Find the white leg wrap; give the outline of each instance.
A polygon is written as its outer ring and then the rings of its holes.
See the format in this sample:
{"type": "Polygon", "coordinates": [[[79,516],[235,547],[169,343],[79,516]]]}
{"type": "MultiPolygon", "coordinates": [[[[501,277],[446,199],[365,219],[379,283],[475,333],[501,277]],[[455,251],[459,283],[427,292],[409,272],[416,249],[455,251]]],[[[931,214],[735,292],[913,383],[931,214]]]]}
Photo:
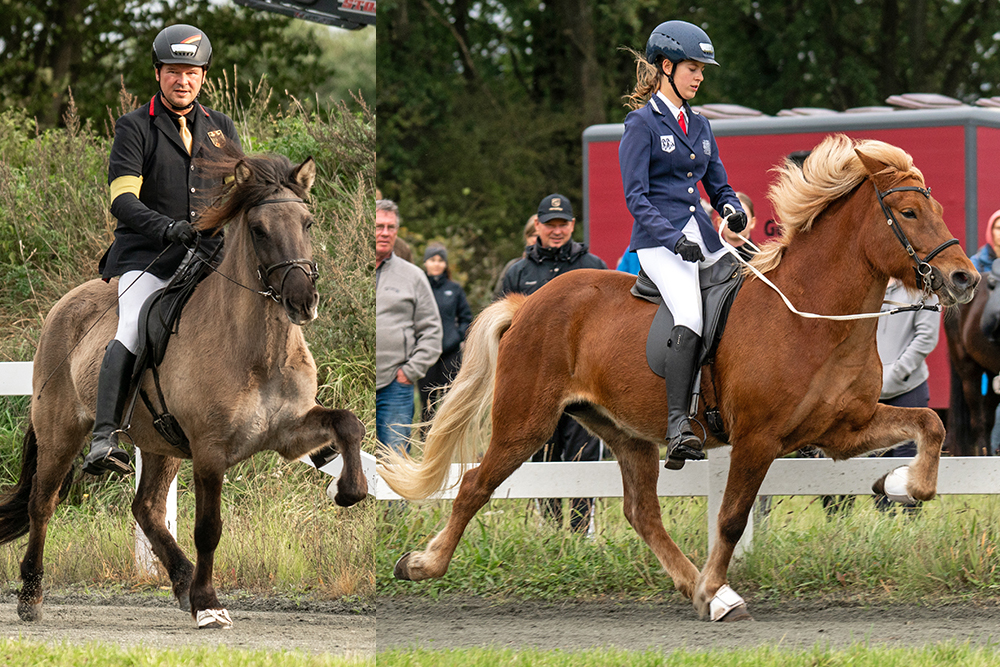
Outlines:
{"type": "Polygon", "coordinates": [[[230,629],[233,624],[232,620],[226,609],[208,609],[197,612],[196,620],[198,629],[204,629],[208,628],[217,629],[230,629]]]}
{"type": "Polygon", "coordinates": [[[904,503],[911,503],[916,502],[914,498],[908,494],[907,486],[909,475],[909,466],[902,466],[891,471],[884,480],[884,487],[886,495],[892,501],[904,503]]]}
{"type": "Polygon", "coordinates": [[[745,604],[743,598],[732,589],[728,584],[725,584],[718,589],[716,594],[710,603],[710,617],[713,622],[722,619],[728,612],[737,607],[745,604]]]}

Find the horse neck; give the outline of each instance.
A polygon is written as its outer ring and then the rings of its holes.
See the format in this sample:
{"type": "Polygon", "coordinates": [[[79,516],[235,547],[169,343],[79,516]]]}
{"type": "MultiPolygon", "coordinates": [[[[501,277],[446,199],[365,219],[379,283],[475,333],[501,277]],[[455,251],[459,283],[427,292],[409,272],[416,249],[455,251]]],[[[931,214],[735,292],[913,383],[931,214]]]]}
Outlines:
{"type": "Polygon", "coordinates": [[[282,364],[288,353],[289,346],[302,336],[300,329],[289,322],[280,304],[260,293],[263,288],[257,274],[256,256],[248,242],[241,242],[235,233],[236,239],[227,238],[227,245],[224,258],[217,271],[207,278],[196,294],[202,293],[206,307],[201,310],[208,330],[219,330],[226,349],[233,354],[233,362],[247,368],[267,368],[282,364]]]}
{"type": "Polygon", "coordinates": [[[787,248],[772,280],[781,287],[781,277],[785,276],[789,288],[801,294],[808,307],[797,305],[798,309],[827,314],[848,314],[879,311],[889,279],[869,263],[864,246],[866,235],[861,231],[881,217],[866,199],[866,192],[859,189],[847,198],[834,203],[821,214],[809,232],[799,234],[787,248]]]}

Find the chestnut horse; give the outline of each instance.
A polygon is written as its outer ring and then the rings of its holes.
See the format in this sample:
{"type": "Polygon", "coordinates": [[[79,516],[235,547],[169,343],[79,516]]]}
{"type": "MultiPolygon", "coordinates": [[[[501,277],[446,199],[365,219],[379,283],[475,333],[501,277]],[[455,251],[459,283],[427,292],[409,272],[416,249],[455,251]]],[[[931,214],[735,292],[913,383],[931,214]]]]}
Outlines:
{"type": "MultiPolygon", "coordinates": [[[[418,580],[443,576],[467,524],[500,484],[547,440],[564,408],[612,448],[622,471],[625,516],[700,615],[715,620],[749,618],[744,601],[726,584],[728,566],[770,462],[807,445],[817,446],[833,459],[846,459],[913,438],[919,451],[903,480],[910,496],[924,500],[934,497],[944,427],[934,411],[880,405],[881,365],[875,344],[876,320],[805,319],[789,311],[773,289],[750,276],[735,299],[714,363],[703,376],[702,397],[720,412],[732,445],[731,466],[718,521],[718,536],[701,573],[665,532],[657,496],[658,454],[667,427],[665,383],[648,366],[644,346],[657,307],[629,293],[634,278],[618,272],[578,270],[557,278],[528,298],[514,295],[487,308],[472,326],[460,373],[443,400],[425,439],[422,461],[383,450],[383,478],[401,496],[411,499],[429,498],[443,487],[453,458],[473,463],[480,438],[491,428],[490,442],[478,466],[464,472],[447,526],[421,551],[402,555],[394,570],[397,579],[418,580]]],[[[754,262],[798,308],[828,315],[878,312],[891,275],[918,290],[916,261],[926,284],[946,306],[971,299],[979,276],[944,224],[941,206],[930,196],[908,153],[879,141],[851,142],[838,134],[826,139],[809,157],[803,170],[786,162],[769,194],[783,223],[783,237],[764,249],[754,262]],[[898,219],[902,239],[885,223],[898,219]]]]}
{"type": "Polygon", "coordinates": [[[948,414],[948,430],[944,448],[954,456],[968,456],[990,454],[990,438],[998,397],[989,387],[983,395],[982,388],[983,374],[994,375],[1000,373],[1000,345],[985,336],[980,325],[989,300],[1000,299],[1000,293],[994,288],[995,278],[988,274],[989,290],[978,290],[973,300],[954,309],[944,318],[944,328],[947,340],[952,383],[948,414]]]}
{"type": "MultiPolygon", "coordinates": [[[[233,622],[220,604],[212,582],[214,554],[223,530],[220,513],[223,476],[228,468],[262,450],[274,450],[289,461],[318,450],[336,448],[345,460],[335,502],[349,507],[367,494],[367,483],[361,468],[360,443],[366,429],[352,411],[328,409],[317,404],[317,369],[300,327],[316,317],[318,300],[309,231],[313,219],[305,202],[317,170],[311,158],[296,167],[283,157],[228,157],[206,167],[235,176],[225,187],[223,203],[204,212],[197,225],[208,233],[228,226],[224,261],[194,290],[159,368],[164,401],[190,440],[191,456],[182,454],[159,435],[141,401],[137,406],[127,435],[142,452],[142,472],[131,510],[169,576],[181,609],[189,609],[199,627],[229,627],[233,622]],[[198,558],[194,567],[165,526],[165,504],[170,483],[177,473],[183,458],[192,458],[196,503],[194,538],[198,558]]],[[[48,523],[73,477],[73,462],[79,456],[93,425],[98,373],[105,346],[116,334],[117,281],[91,280],[61,298],[47,315],[34,359],[30,422],[25,436],[21,478],[0,504],[0,544],[29,533],[21,571],[22,585],[16,611],[25,622],[41,620],[44,540],[48,523]]],[[[148,372],[144,383],[149,394],[155,394],[148,372]]]]}

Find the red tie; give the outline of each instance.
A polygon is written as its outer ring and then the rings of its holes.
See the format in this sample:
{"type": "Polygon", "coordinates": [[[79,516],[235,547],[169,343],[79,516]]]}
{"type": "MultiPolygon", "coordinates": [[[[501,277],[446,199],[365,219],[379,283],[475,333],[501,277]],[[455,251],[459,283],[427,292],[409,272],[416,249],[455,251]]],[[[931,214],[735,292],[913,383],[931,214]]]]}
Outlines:
{"type": "Polygon", "coordinates": [[[678,123],[681,129],[686,136],[687,133],[687,127],[685,119],[685,115],[682,110],[678,116],[678,123]]]}

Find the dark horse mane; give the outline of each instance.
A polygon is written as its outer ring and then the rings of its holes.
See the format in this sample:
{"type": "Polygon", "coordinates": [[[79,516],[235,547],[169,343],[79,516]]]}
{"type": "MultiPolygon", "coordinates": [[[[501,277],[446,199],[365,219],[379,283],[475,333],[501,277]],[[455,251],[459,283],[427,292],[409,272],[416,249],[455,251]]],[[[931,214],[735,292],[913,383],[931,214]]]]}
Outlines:
{"type": "Polygon", "coordinates": [[[210,194],[210,203],[201,213],[195,226],[204,231],[217,232],[246,209],[286,188],[302,199],[306,199],[307,191],[295,180],[296,166],[285,156],[274,154],[246,155],[236,147],[228,143],[207,157],[198,159],[196,165],[208,179],[217,181],[220,185],[216,186],[210,194]]]}

